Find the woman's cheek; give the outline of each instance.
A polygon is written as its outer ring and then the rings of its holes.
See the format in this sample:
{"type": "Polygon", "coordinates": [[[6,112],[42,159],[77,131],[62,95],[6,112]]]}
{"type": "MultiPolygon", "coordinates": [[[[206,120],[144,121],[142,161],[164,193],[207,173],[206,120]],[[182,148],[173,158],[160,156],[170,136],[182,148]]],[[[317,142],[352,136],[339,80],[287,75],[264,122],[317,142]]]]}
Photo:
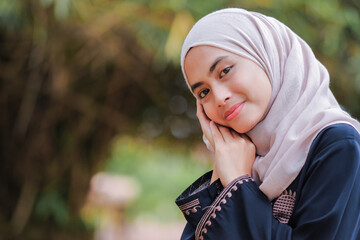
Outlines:
{"type": "Polygon", "coordinates": [[[206,115],[209,119],[213,120],[211,116],[212,116],[211,111],[209,111],[209,108],[205,105],[203,105],[204,111],[206,115]]]}
{"type": "Polygon", "coordinates": [[[204,110],[206,114],[209,119],[216,123],[221,124],[222,122],[218,115],[218,113],[211,108],[204,106],[204,110]]]}

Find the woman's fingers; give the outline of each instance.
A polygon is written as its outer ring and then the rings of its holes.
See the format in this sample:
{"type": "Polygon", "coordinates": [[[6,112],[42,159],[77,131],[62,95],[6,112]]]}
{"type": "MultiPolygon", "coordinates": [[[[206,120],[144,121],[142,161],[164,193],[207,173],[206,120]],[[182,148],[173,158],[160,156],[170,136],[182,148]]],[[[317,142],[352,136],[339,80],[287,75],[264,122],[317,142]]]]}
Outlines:
{"type": "Polygon", "coordinates": [[[219,139],[220,140],[225,143],[230,143],[235,140],[240,139],[241,137],[238,133],[231,129],[227,127],[222,126],[217,124],[212,121],[210,121],[210,125],[211,131],[212,137],[213,135],[215,145],[220,143],[219,139]]]}
{"type": "Polygon", "coordinates": [[[207,116],[203,108],[203,107],[199,101],[198,100],[196,101],[197,107],[197,116],[201,123],[206,123],[210,122],[210,120],[207,116]]]}
{"type": "Polygon", "coordinates": [[[220,144],[222,142],[224,142],[224,139],[217,125],[212,121],[210,123],[211,136],[212,134],[213,138],[213,139],[215,147],[216,149],[216,146],[220,144]]]}
{"type": "Polygon", "coordinates": [[[241,134],[235,131],[236,130],[231,130],[231,133],[234,139],[237,139],[244,138],[245,135],[247,138],[248,138],[246,135],[247,134],[241,134]]]}
{"type": "Polygon", "coordinates": [[[233,129],[232,131],[230,128],[222,126],[218,126],[218,128],[225,142],[229,142],[233,140],[234,138],[233,134],[232,133],[233,129]]]}
{"type": "Polygon", "coordinates": [[[202,131],[206,138],[210,143],[213,148],[215,148],[214,143],[213,137],[211,133],[210,126],[210,121],[211,121],[207,116],[203,108],[203,107],[199,101],[196,101],[197,105],[197,116],[199,120],[201,127],[202,131]]]}
{"type": "Polygon", "coordinates": [[[197,107],[197,116],[199,120],[202,130],[202,131],[206,138],[214,149],[216,144],[220,144],[224,142],[230,143],[236,139],[239,139],[243,137],[233,130],[227,127],[219,125],[209,119],[205,112],[203,107],[201,103],[198,101],[196,101],[197,107]]]}

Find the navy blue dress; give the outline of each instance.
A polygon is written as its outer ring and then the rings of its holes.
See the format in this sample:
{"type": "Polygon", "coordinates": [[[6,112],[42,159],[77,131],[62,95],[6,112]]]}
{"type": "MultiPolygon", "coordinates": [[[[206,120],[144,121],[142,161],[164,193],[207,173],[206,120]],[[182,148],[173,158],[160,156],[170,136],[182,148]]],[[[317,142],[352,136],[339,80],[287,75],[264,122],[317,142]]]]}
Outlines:
{"type": "Polygon", "coordinates": [[[338,239],[345,240],[360,239],[360,137],[358,133],[352,126],[344,124],[337,124],[328,127],[321,131],[312,144],[306,162],[298,176],[286,190],[276,199],[271,202],[259,189],[257,185],[250,176],[241,176],[223,188],[219,179],[209,185],[212,172],[206,173],[185,190],[175,201],[187,220],[181,239],[241,240],[292,239],[316,239],[323,240],[338,239]]]}

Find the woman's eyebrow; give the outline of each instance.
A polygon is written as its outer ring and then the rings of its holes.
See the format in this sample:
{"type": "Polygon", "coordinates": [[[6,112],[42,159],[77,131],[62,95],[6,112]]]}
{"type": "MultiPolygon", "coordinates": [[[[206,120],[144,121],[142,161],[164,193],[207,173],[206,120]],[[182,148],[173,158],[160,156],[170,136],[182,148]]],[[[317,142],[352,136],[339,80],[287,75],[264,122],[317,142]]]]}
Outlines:
{"type": "Polygon", "coordinates": [[[202,85],[203,85],[204,82],[198,82],[196,83],[192,85],[191,84],[191,89],[193,93],[194,91],[194,90],[202,85]]]}
{"type": "Polygon", "coordinates": [[[221,56],[217,58],[216,58],[214,62],[211,66],[209,70],[209,75],[212,74],[212,73],[214,70],[217,64],[224,59],[228,57],[226,56],[221,56]]]}

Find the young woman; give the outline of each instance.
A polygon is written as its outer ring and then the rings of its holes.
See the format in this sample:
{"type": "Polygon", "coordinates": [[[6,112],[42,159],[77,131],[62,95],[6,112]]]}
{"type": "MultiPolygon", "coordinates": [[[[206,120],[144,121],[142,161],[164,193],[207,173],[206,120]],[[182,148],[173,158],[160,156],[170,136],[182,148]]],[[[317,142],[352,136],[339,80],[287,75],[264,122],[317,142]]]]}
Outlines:
{"type": "Polygon", "coordinates": [[[299,37],[279,21],[261,14],[240,9],[224,9],[207,15],[195,24],[184,42],[181,55],[181,63],[185,79],[197,102],[197,113],[207,145],[214,153],[213,170],[200,177],[177,198],[176,202],[188,222],[180,239],[253,239],[257,240],[272,239],[360,239],[360,124],[341,109],[329,88],[329,76],[327,70],[315,57],[309,46],[299,37]]]}

